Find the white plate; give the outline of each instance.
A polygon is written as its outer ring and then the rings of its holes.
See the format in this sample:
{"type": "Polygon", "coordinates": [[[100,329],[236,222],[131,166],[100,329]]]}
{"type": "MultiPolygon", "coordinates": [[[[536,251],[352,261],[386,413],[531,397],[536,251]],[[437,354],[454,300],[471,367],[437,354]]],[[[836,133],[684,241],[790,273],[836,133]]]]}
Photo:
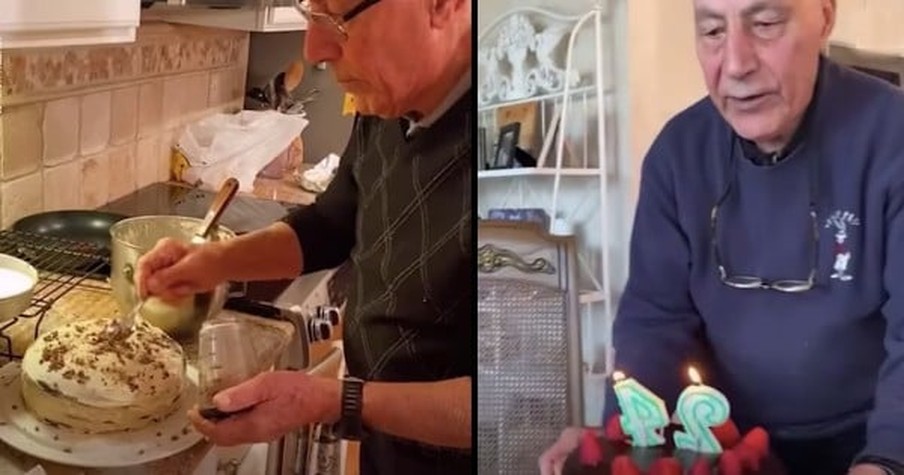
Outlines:
{"type": "Polygon", "coordinates": [[[195,431],[186,417],[187,410],[194,405],[197,398],[197,372],[190,366],[187,371],[188,384],[180,407],[167,419],[140,430],[87,435],[75,430],[54,427],[36,418],[25,409],[21,394],[20,363],[12,362],[0,368],[0,440],[29,455],[48,461],[74,466],[98,468],[133,466],[162,459],[187,450],[202,439],[202,435],[195,431]]]}

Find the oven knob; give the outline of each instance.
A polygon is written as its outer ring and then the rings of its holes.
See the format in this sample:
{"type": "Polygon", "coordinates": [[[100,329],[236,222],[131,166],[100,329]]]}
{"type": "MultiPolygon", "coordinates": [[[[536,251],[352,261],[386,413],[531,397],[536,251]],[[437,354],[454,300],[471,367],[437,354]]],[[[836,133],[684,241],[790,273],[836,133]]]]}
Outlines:
{"type": "Polygon", "coordinates": [[[328,321],[334,326],[339,325],[340,321],[340,312],[338,308],[333,306],[320,306],[317,310],[318,317],[324,319],[328,321]]]}

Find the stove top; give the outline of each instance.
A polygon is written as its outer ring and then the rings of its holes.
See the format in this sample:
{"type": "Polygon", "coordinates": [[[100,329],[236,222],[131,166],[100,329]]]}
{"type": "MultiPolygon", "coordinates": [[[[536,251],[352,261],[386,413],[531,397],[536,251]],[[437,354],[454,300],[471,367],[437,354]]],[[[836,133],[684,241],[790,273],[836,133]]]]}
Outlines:
{"type": "MultiPolygon", "coordinates": [[[[100,210],[122,214],[128,216],[155,215],[174,215],[204,218],[213,199],[215,193],[178,184],[161,182],[149,185],[103,206],[100,210]]],[[[239,234],[243,234],[266,226],[282,218],[292,209],[301,205],[245,196],[238,194],[220,218],[221,224],[239,234]]]]}
{"type": "MultiPolygon", "coordinates": [[[[98,209],[131,217],[146,215],[174,215],[204,218],[216,193],[173,183],[160,182],[149,185],[104,206],[98,209]]],[[[302,205],[258,198],[239,194],[233,200],[220,219],[220,223],[238,234],[242,234],[263,228],[282,218],[292,209],[302,205]]],[[[257,301],[272,302],[291,284],[293,280],[282,280],[232,285],[236,293],[257,301]]]]}

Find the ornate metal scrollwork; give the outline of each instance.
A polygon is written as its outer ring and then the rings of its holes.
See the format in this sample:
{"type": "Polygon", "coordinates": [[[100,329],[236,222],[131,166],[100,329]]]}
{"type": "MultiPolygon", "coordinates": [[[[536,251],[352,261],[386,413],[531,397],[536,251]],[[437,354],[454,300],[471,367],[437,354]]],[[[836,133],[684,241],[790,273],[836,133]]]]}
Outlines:
{"type": "Polygon", "coordinates": [[[550,18],[532,18],[523,12],[506,17],[489,38],[481,39],[477,56],[482,79],[479,89],[480,93],[478,100],[481,105],[529,98],[541,93],[559,93],[569,81],[573,87],[582,81],[577,71],[567,71],[558,64],[562,59],[558,57],[559,45],[570,35],[573,24],[550,18]]]}
{"type": "Polygon", "coordinates": [[[530,262],[525,261],[521,256],[509,250],[496,247],[490,244],[482,245],[478,250],[478,271],[484,273],[493,273],[505,267],[513,267],[525,273],[534,273],[555,274],[555,268],[551,262],[544,258],[537,258],[530,262]]]}

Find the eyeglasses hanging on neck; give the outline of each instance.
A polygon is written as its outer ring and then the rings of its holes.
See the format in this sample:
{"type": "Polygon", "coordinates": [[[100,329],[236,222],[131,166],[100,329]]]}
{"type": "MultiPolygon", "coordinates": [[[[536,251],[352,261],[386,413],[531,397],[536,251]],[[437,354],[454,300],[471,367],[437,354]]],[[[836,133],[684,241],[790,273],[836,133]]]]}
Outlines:
{"type": "Polygon", "coordinates": [[[811,246],[810,273],[805,279],[796,278],[780,279],[769,281],[760,277],[751,275],[734,274],[727,268],[723,262],[718,241],[718,219],[721,208],[729,196],[737,179],[736,158],[736,142],[732,139],[731,146],[732,155],[729,161],[729,166],[731,177],[727,179],[726,189],[711,210],[710,230],[711,234],[711,243],[718,272],[722,283],[730,287],[740,289],[755,289],[772,290],[788,293],[799,293],[808,291],[814,287],[818,263],[819,238],[816,199],[818,195],[818,156],[807,157],[809,161],[810,174],[809,179],[809,215],[811,231],[808,238],[811,246]]]}

